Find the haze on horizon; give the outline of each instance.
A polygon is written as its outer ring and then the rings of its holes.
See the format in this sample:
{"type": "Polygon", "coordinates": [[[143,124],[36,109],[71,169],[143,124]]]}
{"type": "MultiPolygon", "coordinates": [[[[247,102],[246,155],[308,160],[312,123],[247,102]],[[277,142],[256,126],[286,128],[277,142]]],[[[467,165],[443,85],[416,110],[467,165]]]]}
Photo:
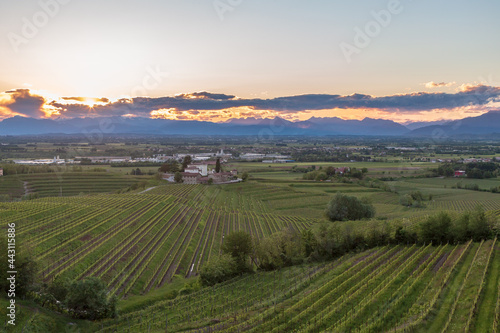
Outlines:
{"type": "Polygon", "coordinates": [[[104,1],[50,0],[11,2],[1,0],[0,7],[2,61],[0,65],[0,120],[17,115],[38,118],[61,117],[110,116],[115,115],[220,121],[235,118],[279,116],[291,120],[337,116],[345,119],[380,118],[404,122],[462,118],[499,108],[500,82],[499,43],[495,42],[500,23],[496,18],[500,3],[493,1],[433,1],[387,0],[338,1],[260,0],[104,1]]]}

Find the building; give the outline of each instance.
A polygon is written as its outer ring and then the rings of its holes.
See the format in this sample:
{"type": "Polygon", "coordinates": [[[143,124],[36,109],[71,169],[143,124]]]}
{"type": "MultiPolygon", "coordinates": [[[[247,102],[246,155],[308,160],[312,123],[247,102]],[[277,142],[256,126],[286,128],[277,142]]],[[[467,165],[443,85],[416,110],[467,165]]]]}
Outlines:
{"type": "Polygon", "coordinates": [[[338,174],[343,175],[345,173],[350,171],[350,168],[348,167],[340,167],[335,169],[335,173],[338,174]]]}
{"type": "Polygon", "coordinates": [[[207,176],[208,174],[208,164],[204,163],[191,163],[193,164],[189,164],[185,170],[186,172],[199,173],[203,176],[207,176]]]}
{"type": "Polygon", "coordinates": [[[466,176],[466,172],[462,170],[456,170],[454,173],[454,177],[464,177],[466,176]]]}
{"type": "Polygon", "coordinates": [[[80,157],[75,157],[75,159],[90,159],[92,164],[93,163],[124,163],[131,162],[132,160],[131,156],[96,156],[82,157],[78,156],[80,157]]]}
{"type": "Polygon", "coordinates": [[[0,176],[3,176],[3,168],[0,168],[0,176]]]}
{"type": "Polygon", "coordinates": [[[182,179],[184,184],[197,184],[201,183],[199,181],[202,176],[198,173],[182,172],[181,175],[182,175],[182,179]]]}

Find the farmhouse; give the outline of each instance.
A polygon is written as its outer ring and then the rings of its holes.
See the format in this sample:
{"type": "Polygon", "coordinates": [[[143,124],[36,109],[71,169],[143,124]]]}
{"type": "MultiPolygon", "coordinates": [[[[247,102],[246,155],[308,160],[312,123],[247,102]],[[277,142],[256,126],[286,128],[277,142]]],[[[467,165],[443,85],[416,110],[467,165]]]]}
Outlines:
{"type": "Polygon", "coordinates": [[[456,170],[454,173],[454,177],[464,177],[466,176],[466,172],[462,170],[456,170]]]}
{"type": "Polygon", "coordinates": [[[338,174],[343,175],[345,173],[350,171],[350,168],[348,167],[340,167],[335,169],[335,173],[338,174]]]}

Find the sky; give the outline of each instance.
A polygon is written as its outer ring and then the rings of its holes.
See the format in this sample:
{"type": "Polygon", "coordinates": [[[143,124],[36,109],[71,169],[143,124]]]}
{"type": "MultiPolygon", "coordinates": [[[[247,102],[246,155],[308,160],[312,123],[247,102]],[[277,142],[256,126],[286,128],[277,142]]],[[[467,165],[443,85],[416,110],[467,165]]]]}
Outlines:
{"type": "Polygon", "coordinates": [[[273,0],[38,0],[10,1],[0,0],[0,120],[17,115],[40,118],[54,118],[116,115],[221,121],[236,117],[281,117],[292,120],[336,116],[348,119],[381,118],[404,122],[462,118],[500,108],[499,20],[500,2],[492,0],[465,1],[397,0],[273,0]]]}

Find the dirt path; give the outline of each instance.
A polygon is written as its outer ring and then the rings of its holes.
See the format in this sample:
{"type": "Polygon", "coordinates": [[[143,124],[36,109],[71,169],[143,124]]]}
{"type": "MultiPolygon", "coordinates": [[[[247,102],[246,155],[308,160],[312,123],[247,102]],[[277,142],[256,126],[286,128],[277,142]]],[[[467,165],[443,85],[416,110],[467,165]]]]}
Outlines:
{"type": "Polygon", "coordinates": [[[158,186],[156,186],[148,188],[141,192],[138,193],[141,194],[149,191],[157,187],[158,186]]]}
{"type": "Polygon", "coordinates": [[[32,190],[28,188],[28,183],[27,181],[23,181],[24,193],[25,196],[30,194],[34,192],[32,190]]]}

